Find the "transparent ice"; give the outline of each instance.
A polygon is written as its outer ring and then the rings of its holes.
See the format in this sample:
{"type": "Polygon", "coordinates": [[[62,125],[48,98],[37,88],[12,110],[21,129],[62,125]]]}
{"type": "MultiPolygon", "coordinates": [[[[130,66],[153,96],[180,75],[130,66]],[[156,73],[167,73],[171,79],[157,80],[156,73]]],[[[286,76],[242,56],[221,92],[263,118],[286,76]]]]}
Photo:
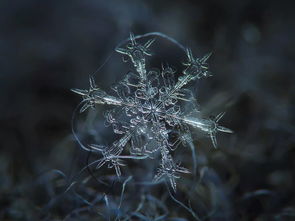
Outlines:
{"type": "Polygon", "coordinates": [[[233,132],[229,129],[219,125],[219,122],[225,113],[221,113],[213,118],[202,118],[196,104],[196,100],[190,90],[183,88],[193,81],[211,76],[208,70],[208,60],[211,54],[207,54],[200,58],[194,57],[190,49],[186,49],[187,62],[183,63],[183,69],[177,80],[176,71],[168,65],[162,65],[161,70],[147,68],[147,57],[152,56],[150,49],[155,39],[151,39],[143,44],[138,43],[137,38],[132,34],[130,34],[129,42],[123,47],[116,48],[117,52],[129,58],[135,69],[134,72],[129,72],[113,89],[117,95],[111,95],[100,89],[96,84],[92,76],[89,80],[90,86],[88,90],[72,89],[72,91],[82,96],[82,101],[83,105],[80,109],[81,114],[89,108],[94,108],[98,105],[108,105],[112,108],[105,114],[106,122],[111,125],[115,134],[121,135],[121,138],[115,141],[109,146],[105,146],[97,144],[92,144],[83,149],[100,153],[103,156],[95,162],[97,168],[104,166],[115,169],[117,176],[121,176],[121,167],[125,165],[123,159],[139,159],[160,158],[159,166],[154,177],[154,182],[157,182],[163,178],[167,179],[174,191],[176,191],[176,183],[175,179],[180,177],[179,174],[184,173],[189,173],[189,170],[174,161],[172,152],[179,146],[189,146],[194,154],[194,150],[192,135],[192,129],[196,129],[208,135],[211,139],[214,147],[217,147],[216,135],[219,131],[227,133],[233,132]],[[184,103],[188,103],[194,108],[185,108],[184,103]],[[125,115],[117,114],[122,111],[125,115]]]}

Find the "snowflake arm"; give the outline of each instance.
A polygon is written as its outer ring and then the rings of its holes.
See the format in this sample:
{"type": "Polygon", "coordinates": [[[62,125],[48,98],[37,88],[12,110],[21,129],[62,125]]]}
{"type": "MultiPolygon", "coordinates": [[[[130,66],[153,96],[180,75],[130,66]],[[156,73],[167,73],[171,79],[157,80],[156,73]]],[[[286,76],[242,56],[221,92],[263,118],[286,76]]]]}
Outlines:
{"type": "Polygon", "coordinates": [[[73,92],[82,96],[83,100],[81,101],[85,104],[81,107],[80,112],[81,113],[88,109],[89,108],[94,108],[95,106],[95,104],[104,104],[119,105],[119,106],[123,104],[122,100],[113,96],[109,95],[105,92],[96,86],[94,79],[90,75],[89,80],[89,82],[90,86],[88,90],[76,89],[72,89],[72,93],[73,92]]]}
{"type": "Polygon", "coordinates": [[[130,44],[128,44],[126,48],[116,48],[116,51],[121,54],[126,55],[130,58],[134,66],[139,74],[141,80],[143,83],[146,79],[145,56],[151,56],[151,52],[150,52],[149,48],[155,40],[156,39],[151,39],[149,40],[143,45],[137,43],[133,34],[134,33],[130,33],[130,44]]]}
{"type": "Polygon", "coordinates": [[[190,117],[185,117],[179,120],[195,128],[197,128],[206,133],[209,134],[214,147],[217,148],[217,144],[216,135],[218,131],[224,132],[227,133],[233,133],[233,131],[225,127],[219,125],[218,123],[225,113],[224,112],[219,114],[215,117],[210,119],[194,118],[190,117]]]}
{"type": "Polygon", "coordinates": [[[178,81],[175,86],[171,91],[170,93],[173,94],[178,91],[184,86],[193,80],[203,78],[201,77],[206,77],[211,76],[209,71],[208,70],[208,66],[207,61],[211,55],[211,53],[206,54],[205,56],[199,59],[200,58],[195,58],[193,57],[191,49],[187,49],[186,52],[187,57],[188,61],[182,64],[187,67],[186,68],[183,72],[184,75],[180,76],[178,79],[178,81]]]}
{"type": "Polygon", "coordinates": [[[163,156],[161,164],[157,171],[156,175],[154,177],[154,182],[158,182],[163,178],[168,179],[172,188],[176,193],[176,183],[175,179],[181,178],[178,175],[178,173],[191,173],[186,168],[182,167],[179,165],[175,164],[171,156],[169,155],[163,156]]]}

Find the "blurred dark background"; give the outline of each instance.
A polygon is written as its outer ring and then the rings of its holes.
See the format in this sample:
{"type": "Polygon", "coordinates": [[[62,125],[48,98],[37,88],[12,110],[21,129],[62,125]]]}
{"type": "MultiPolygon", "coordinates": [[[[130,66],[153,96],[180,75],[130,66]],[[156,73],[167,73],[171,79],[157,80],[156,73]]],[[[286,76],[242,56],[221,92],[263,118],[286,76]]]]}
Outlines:
{"type": "MultiPolygon", "coordinates": [[[[75,160],[79,154],[79,149],[71,134],[71,115],[81,98],[70,92],[71,88],[84,88],[88,86],[88,76],[101,65],[121,40],[126,39],[131,31],[137,35],[155,31],[163,32],[187,46],[191,46],[196,56],[201,56],[210,51],[214,52],[209,62],[214,77],[204,80],[199,84],[197,97],[201,107],[210,110],[227,112],[222,124],[236,131],[233,135],[218,135],[220,147],[217,151],[213,149],[209,140],[203,140],[198,144],[209,153],[207,166],[214,169],[221,178],[223,184],[229,184],[228,196],[231,202],[234,220],[295,220],[295,192],[294,188],[295,154],[295,99],[295,62],[295,4],[290,1],[229,0],[225,1],[212,0],[200,1],[145,1],[129,0],[125,1],[113,0],[59,1],[16,0],[0,2],[0,163],[0,220],[34,220],[34,216],[46,202],[42,195],[27,195],[25,190],[46,171],[57,168],[68,175],[75,166],[75,160]]],[[[123,75],[116,67],[112,67],[110,73],[98,72],[96,76],[97,84],[105,89],[123,75]]]]}

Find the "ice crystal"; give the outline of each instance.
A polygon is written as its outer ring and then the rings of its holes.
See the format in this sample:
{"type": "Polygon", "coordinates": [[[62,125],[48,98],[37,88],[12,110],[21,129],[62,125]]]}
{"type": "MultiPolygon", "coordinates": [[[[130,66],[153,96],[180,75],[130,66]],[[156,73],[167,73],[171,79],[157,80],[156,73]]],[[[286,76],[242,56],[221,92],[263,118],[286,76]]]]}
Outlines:
{"type": "Polygon", "coordinates": [[[208,70],[208,65],[207,61],[211,54],[207,54],[201,58],[194,57],[190,49],[186,49],[186,54],[187,60],[183,65],[184,67],[180,75],[177,79],[175,70],[167,65],[161,67],[161,70],[146,68],[146,60],[147,56],[152,56],[150,48],[155,39],[151,39],[143,44],[138,43],[135,36],[131,33],[129,41],[125,47],[116,48],[117,52],[129,58],[135,69],[134,73],[130,71],[113,89],[117,95],[111,95],[105,92],[96,86],[94,79],[90,77],[90,86],[88,90],[72,89],[72,91],[83,96],[83,105],[80,110],[81,113],[90,108],[95,108],[95,105],[100,104],[109,105],[114,107],[105,114],[106,120],[112,127],[115,134],[120,134],[121,138],[109,146],[105,146],[94,144],[88,146],[89,150],[101,153],[102,158],[96,161],[96,168],[99,168],[106,164],[110,168],[115,168],[117,176],[121,176],[121,171],[120,167],[125,165],[121,159],[142,159],[160,157],[159,167],[154,177],[154,181],[156,182],[163,178],[167,179],[170,183],[174,191],[176,191],[176,183],[175,178],[179,178],[179,173],[189,173],[189,170],[174,162],[172,152],[181,144],[185,145],[192,142],[191,128],[194,128],[204,132],[209,135],[215,148],[217,147],[216,135],[219,131],[229,133],[233,131],[219,125],[220,120],[225,113],[222,113],[213,118],[202,118],[195,104],[196,102],[191,91],[183,87],[195,80],[211,76],[208,70]],[[188,110],[183,103],[189,103],[194,106],[188,110]],[[128,156],[122,154],[125,153],[129,152],[128,156]]]}

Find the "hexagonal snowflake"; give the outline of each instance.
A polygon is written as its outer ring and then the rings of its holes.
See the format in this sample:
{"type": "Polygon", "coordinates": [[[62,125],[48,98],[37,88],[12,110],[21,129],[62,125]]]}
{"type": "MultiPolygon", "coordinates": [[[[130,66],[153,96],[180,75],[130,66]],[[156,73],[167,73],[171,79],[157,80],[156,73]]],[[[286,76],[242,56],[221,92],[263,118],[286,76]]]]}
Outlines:
{"type": "Polygon", "coordinates": [[[123,48],[116,48],[117,52],[129,57],[135,69],[135,73],[130,72],[113,88],[116,92],[116,96],[110,95],[98,88],[95,83],[94,79],[90,76],[90,86],[89,90],[71,89],[74,92],[83,96],[83,105],[79,112],[83,112],[90,107],[95,108],[95,105],[100,104],[113,106],[113,109],[109,110],[105,116],[108,123],[112,126],[114,133],[122,135],[120,139],[116,141],[110,146],[105,146],[93,144],[84,149],[101,153],[102,157],[95,162],[99,168],[106,164],[110,168],[115,168],[117,176],[121,175],[120,167],[124,166],[123,159],[140,159],[160,157],[159,167],[154,178],[154,182],[164,178],[168,179],[175,192],[176,186],[175,178],[179,178],[178,173],[189,173],[188,170],[175,163],[171,154],[179,145],[192,144],[191,128],[196,128],[204,132],[210,136],[210,137],[215,148],[217,146],[216,135],[218,131],[232,133],[231,130],[221,126],[217,123],[223,117],[223,112],[214,118],[205,119],[201,117],[196,106],[196,102],[190,90],[184,88],[187,84],[194,80],[210,76],[207,61],[211,54],[208,54],[201,58],[195,58],[190,49],[186,49],[187,62],[184,63],[184,68],[180,77],[177,80],[175,76],[176,71],[172,68],[168,66],[162,67],[160,71],[146,68],[146,58],[151,55],[150,48],[155,39],[148,40],[145,44],[141,44],[136,41],[138,37],[131,34],[129,43],[123,48]],[[184,103],[189,103],[194,108],[185,108],[184,103]],[[123,151],[128,151],[130,155],[122,155],[123,151]]]}

